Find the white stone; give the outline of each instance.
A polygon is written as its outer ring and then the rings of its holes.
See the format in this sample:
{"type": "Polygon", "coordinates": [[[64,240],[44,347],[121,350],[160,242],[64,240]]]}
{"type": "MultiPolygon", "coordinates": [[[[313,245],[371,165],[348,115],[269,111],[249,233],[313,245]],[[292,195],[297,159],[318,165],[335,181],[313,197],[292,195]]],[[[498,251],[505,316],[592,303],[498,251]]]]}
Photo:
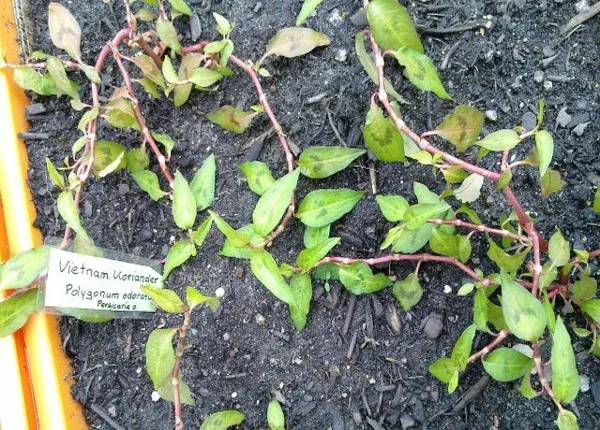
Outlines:
{"type": "Polygon", "coordinates": [[[153,391],[151,395],[151,398],[153,402],[157,402],[161,398],[160,394],[156,391],[153,391]]]}
{"type": "Polygon", "coordinates": [[[224,288],[220,287],[215,290],[215,297],[220,299],[224,297],[225,293],[225,292],[224,288]]]}
{"type": "Polygon", "coordinates": [[[590,380],[588,376],[583,374],[581,375],[580,376],[580,380],[581,382],[580,389],[582,393],[589,391],[590,387],[590,380]]]}
{"type": "Polygon", "coordinates": [[[449,294],[452,292],[452,288],[448,285],[445,285],[444,288],[444,293],[449,294]]]}

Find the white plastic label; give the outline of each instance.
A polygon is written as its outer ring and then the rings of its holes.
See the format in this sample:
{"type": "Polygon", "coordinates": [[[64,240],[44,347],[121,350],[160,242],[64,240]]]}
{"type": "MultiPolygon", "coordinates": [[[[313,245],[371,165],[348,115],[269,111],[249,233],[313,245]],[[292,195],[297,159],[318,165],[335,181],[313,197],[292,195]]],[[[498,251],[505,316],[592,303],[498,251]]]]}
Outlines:
{"type": "Polygon", "coordinates": [[[140,286],[150,284],[158,287],[162,287],[161,275],[149,266],[123,262],[121,261],[69,252],[53,248],[50,255],[45,292],[45,307],[111,311],[140,312],[154,312],[157,308],[151,303],[151,298],[141,291],[140,286]]]}

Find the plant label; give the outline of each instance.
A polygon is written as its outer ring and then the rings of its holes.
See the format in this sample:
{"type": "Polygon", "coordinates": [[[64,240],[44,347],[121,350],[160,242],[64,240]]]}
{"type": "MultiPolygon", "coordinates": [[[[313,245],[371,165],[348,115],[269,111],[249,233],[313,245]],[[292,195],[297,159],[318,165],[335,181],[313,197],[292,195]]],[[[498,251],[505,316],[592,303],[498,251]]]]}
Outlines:
{"type": "Polygon", "coordinates": [[[154,312],[156,308],[149,296],[143,293],[140,287],[148,284],[158,287],[162,287],[161,275],[149,265],[132,263],[106,258],[75,253],[53,248],[50,253],[45,292],[45,307],[102,311],[141,312],[154,312]]]}

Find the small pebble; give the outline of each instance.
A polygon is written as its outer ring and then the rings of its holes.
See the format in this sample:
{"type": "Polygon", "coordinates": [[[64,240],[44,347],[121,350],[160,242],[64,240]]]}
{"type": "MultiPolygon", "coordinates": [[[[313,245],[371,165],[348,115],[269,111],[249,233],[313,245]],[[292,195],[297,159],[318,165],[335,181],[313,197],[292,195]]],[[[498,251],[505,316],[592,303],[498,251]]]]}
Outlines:
{"type": "Polygon", "coordinates": [[[362,27],[366,25],[367,24],[367,20],[366,16],[365,9],[361,7],[350,19],[350,20],[354,25],[358,27],[362,27]]]}
{"type": "Polygon", "coordinates": [[[255,316],[255,320],[256,324],[260,325],[264,325],[266,321],[266,320],[264,316],[260,314],[256,314],[255,316]]]}
{"type": "Polygon", "coordinates": [[[426,316],[421,324],[423,327],[423,331],[427,338],[432,339],[437,339],[440,335],[443,329],[443,320],[441,315],[437,313],[433,312],[426,316]]]}
{"type": "Polygon", "coordinates": [[[523,115],[521,121],[521,125],[527,130],[525,131],[530,131],[534,129],[535,128],[537,124],[537,120],[536,115],[529,111],[523,115]]]}
{"type": "Polygon", "coordinates": [[[225,296],[225,292],[224,288],[220,287],[215,290],[215,297],[221,299],[219,298],[223,298],[225,296]]]}
{"type": "Polygon", "coordinates": [[[128,193],[129,191],[129,187],[127,184],[123,183],[120,183],[118,187],[118,191],[120,195],[124,195],[128,193]]]}
{"type": "Polygon", "coordinates": [[[536,83],[542,83],[544,79],[544,72],[540,70],[536,70],[538,71],[535,71],[533,78],[536,83]]]}
{"type": "Polygon", "coordinates": [[[231,338],[230,334],[227,332],[223,334],[223,340],[225,341],[229,341],[231,338]]]}
{"type": "Polygon", "coordinates": [[[263,3],[261,2],[257,2],[255,6],[253,11],[254,13],[258,13],[262,8],[263,7],[263,3]]]}
{"type": "Polygon", "coordinates": [[[444,285],[444,293],[449,294],[452,292],[452,288],[448,285],[444,285]]]}
{"type": "Polygon", "coordinates": [[[485,113],[485,117],[489,120],[493,122],[496,122],[498,118],[498,115],[496,110],[486,110],[485,113]]]}
{"type": "Polygon", "coordinates": [[[343,62],[347,59],[347,50],[343,49],[338,49],[334,57],[336,61],[343,62]]]}
{"type": "Polygon", "coordinates": [[[556,122],[559,126],[563,128],[567,126],[570,122],[572,118],[571,115],[566,112],[567,108],[563,107],[559,112],[557,116],[556,122]]]}
{"type": "Polygon", "coordinates": [[[232,400],[233,399],[237,398],[238,395],[237,392],[233,392],[231,395],[232,400]]]}
{"type": "Polygon", "coordinates": [[[400,419],[401,427],[403,430],[408,429],[414,428],[416,426],[416,422],[415,419],[408,415],[403,415],[400,419]]]}
{"type": "Polygon", "coordinates": [[[543,86],[544,90],[550,91],[553,87],[553,85],[551,81],[547,80],[545,82],[544,80],[543,86]]]}
{"type": "Polygon", "coordinates": [[[107,408],[107,410],[108,414],[112,417],[116,417],[117,415],[116,411],[116,407],[113,405],[112,405],[107,408]]]}
{"type": "Polygon", "coordinates": [[[340,14],[339,10],[336,8],[335,8],[328,19],[328,21],[332,24],[336,25],[336,26],[342,23],[343,22],[343,18],[340,14]]]}
{"type": "Polygon", "coordinates": [[[580,376],[580,383],[581,381],[580,388],[581,392],[584,393],[590,390],[590,380],[588,376],[583,374],[581,375],[580,376]]]}
{"type": "Polygon", "coordinates": [[[153,391],[151,395],[151,398],[153,402],[157,402],[161,398],[159,393],[157,391],[153,391]]]}
{"type": "Polygon", "coordinates": [[[200,37],[202,33],[202,29],[201,25],[200,20],[197,14],[194,14],[190,19],[190,24],[191,38],[194,42],[198,40],[200,37]]]}
{"type": "Polygon", "coordinates": [[[572,131],[575,135],[580,136],[582,136],[585,130],[589,123],[590,122],[585,122],[587,123],[582,123],[576,126],[572,131]]]}

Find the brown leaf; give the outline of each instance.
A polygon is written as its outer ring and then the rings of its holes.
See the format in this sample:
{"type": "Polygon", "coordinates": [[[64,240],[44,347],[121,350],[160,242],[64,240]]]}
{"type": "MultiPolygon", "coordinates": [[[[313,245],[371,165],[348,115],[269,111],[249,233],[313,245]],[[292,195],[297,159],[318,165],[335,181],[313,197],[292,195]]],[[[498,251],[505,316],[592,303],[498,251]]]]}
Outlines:
{"type": "Polygon", "coordinates": [[[271,55],[277,55],[289,58],[300,56],[310,52],[317,47],[322,46],[330,45],[330,39],[324,34],[320,33],[308,28],[292,27],[280,30],[270,41],[267,47],[267,52],[264,57],[271,55]]]}
{"type": "Polygon", "coordinates": [[[81,56],[80,48],[81,36],[81,30],[79,25],[69,10],[60,4],[52,1],[49,6],[48,26],[52,42],[57,47],[64,50],[73,58],[79,62],[81,56]]]}

